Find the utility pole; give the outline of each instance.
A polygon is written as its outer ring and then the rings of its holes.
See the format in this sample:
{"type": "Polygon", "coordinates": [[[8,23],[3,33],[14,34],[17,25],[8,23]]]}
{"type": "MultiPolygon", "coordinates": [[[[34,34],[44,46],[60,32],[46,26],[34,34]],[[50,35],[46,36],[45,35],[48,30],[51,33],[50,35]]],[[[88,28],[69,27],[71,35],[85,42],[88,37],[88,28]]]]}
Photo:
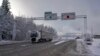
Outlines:
{"type": "Polygon", "coordinates": [[[91,35],[92,39],[94,35],[93,29],[93,26],[91,26],[91,35]]]}
{"type": "Polygon", "coordinates": [[[87,17],[84,17],[84,38],[87,38],[87,17]]]}

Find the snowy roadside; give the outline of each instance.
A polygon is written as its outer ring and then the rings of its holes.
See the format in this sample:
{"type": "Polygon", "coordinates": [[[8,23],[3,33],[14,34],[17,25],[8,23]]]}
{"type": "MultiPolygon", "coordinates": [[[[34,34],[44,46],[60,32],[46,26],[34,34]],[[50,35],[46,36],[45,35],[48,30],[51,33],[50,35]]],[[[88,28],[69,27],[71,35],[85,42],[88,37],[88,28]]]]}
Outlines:
{"type": "Polygon", "coordinates": [[[79,55],[88,56],[94,56],[91,51],[92,50],[89,50],[87,45],[85,43],[83,39],[77,39],[77,50],[79,54],[79,55]]]}
{"type": "Polygon", "coordinates": [[[88,45],[88,49],[92,52],[92,55],[96,56],[100,56],[100,39],[93,39],[93,41],[92,45],[88,45]]]}
{"type": "Polygon", "coordinates": [[[14,41],[6,40],[8,41],[4,40],[1,40],[0,43],[0,45],[12,44],[19,43],[30,42],[28,41],[24,41],[26,40],[22,41],[14,41]]]}

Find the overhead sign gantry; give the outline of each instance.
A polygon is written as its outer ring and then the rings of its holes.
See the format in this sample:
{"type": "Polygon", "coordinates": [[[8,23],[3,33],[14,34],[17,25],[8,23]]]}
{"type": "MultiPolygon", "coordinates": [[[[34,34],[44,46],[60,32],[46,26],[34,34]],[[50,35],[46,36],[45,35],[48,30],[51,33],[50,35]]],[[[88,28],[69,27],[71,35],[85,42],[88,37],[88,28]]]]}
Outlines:
{"type": "Polygon", "coordinates": [[[61,15],[61,19],[64,20],[72,20],[76,18],[75,12],[72,12],[68,13],[62,13],[61,15]]]}
{"type": "MultiPolygon", "coordinates": [[[[67,13],[62,13],[61,15],[61,19],[64,20],[72,20],[76,18],[75,12],[71,12],[67,13]]],[[[47,20],[57,20],[58,18],[57,13],[47,12],[45,12],[44,15],[44,19],[47,20]]]]}
{"type": "MultiPolygon", "coordinates": [[[[47,12],[45,12],[44,15],[44,17],[34,17],[33,20],[59,20],[57,19],[66,20],[75,20],[76,18],[80,18],[78,19],[83,18],[84,20],[84,34],[87,34],[87,16],[85,15],[76,15],[76,13],[74,12],[61,13],[61,16],[58,16],[57,13],[47,12]]],[[[85,38],[87,38],[86,35],[85,38]]]]}
{"type": "Polygon", "coordinates": [[[47,12],[45,12],[44,17],[45,20],[57,20],[57,13],[47,12]]]}

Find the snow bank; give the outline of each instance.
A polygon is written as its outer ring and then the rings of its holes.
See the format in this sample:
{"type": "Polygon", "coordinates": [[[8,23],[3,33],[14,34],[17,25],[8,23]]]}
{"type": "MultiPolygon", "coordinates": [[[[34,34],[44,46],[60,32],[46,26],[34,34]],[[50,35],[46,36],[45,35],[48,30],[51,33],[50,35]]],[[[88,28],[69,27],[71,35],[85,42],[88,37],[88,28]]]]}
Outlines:
{"type": "Polygon", "coordinates": [[[93,39],[93,41],[92,45],[88,45],[88,49],[92,52],[93,55],[94,53],[94,56],[100,56],[100,39],[93,39]]]}
{"type": "Polygon", "coordinates": [[[1,40],[0,43],[0,45],[12,44],[17,43],[28,42],[30,41],[14,41],[6,40],[8,41],[4,40],[1,40]]]}
{"type": "Polygon", "coordinates": [[[80,55],[87,56],[93,56],[93,55],[90,50],[89,50],[87,45],[86,44],[83,39],[77,39],[77,50],[80,55]]]}
{"type": "Polygon", "coordinates": [[[81,39],[77,39],[77,52],[78,50],[79,54],[82,54],[82,48],[83,50],[82,46],[83,40],[81,39]]]}
{"type": "Polygon", "coordinates": [[[100,56],[100,39],[93,39],[92,45],[85,45],[87,44],[83,41],[85,40],[79,39],[77,41],[77,51],[81,54],[82,54],[84,49],[86,53],[82,55],[95,56],[100,56]]]}

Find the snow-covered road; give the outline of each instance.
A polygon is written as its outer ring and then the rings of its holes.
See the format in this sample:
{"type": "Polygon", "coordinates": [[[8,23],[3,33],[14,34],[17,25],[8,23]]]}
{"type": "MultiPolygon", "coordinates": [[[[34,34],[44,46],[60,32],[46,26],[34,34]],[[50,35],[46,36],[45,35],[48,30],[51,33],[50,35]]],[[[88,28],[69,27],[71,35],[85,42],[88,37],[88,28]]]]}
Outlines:
{"type": "Polygon", "coordinates": [[[52,40],[54,41],[51,41],[56,43],[53,45],[57,45],[68,41],[71,40],[76,39],[73,37],[59,37],[59,38],[52,40]]]}

